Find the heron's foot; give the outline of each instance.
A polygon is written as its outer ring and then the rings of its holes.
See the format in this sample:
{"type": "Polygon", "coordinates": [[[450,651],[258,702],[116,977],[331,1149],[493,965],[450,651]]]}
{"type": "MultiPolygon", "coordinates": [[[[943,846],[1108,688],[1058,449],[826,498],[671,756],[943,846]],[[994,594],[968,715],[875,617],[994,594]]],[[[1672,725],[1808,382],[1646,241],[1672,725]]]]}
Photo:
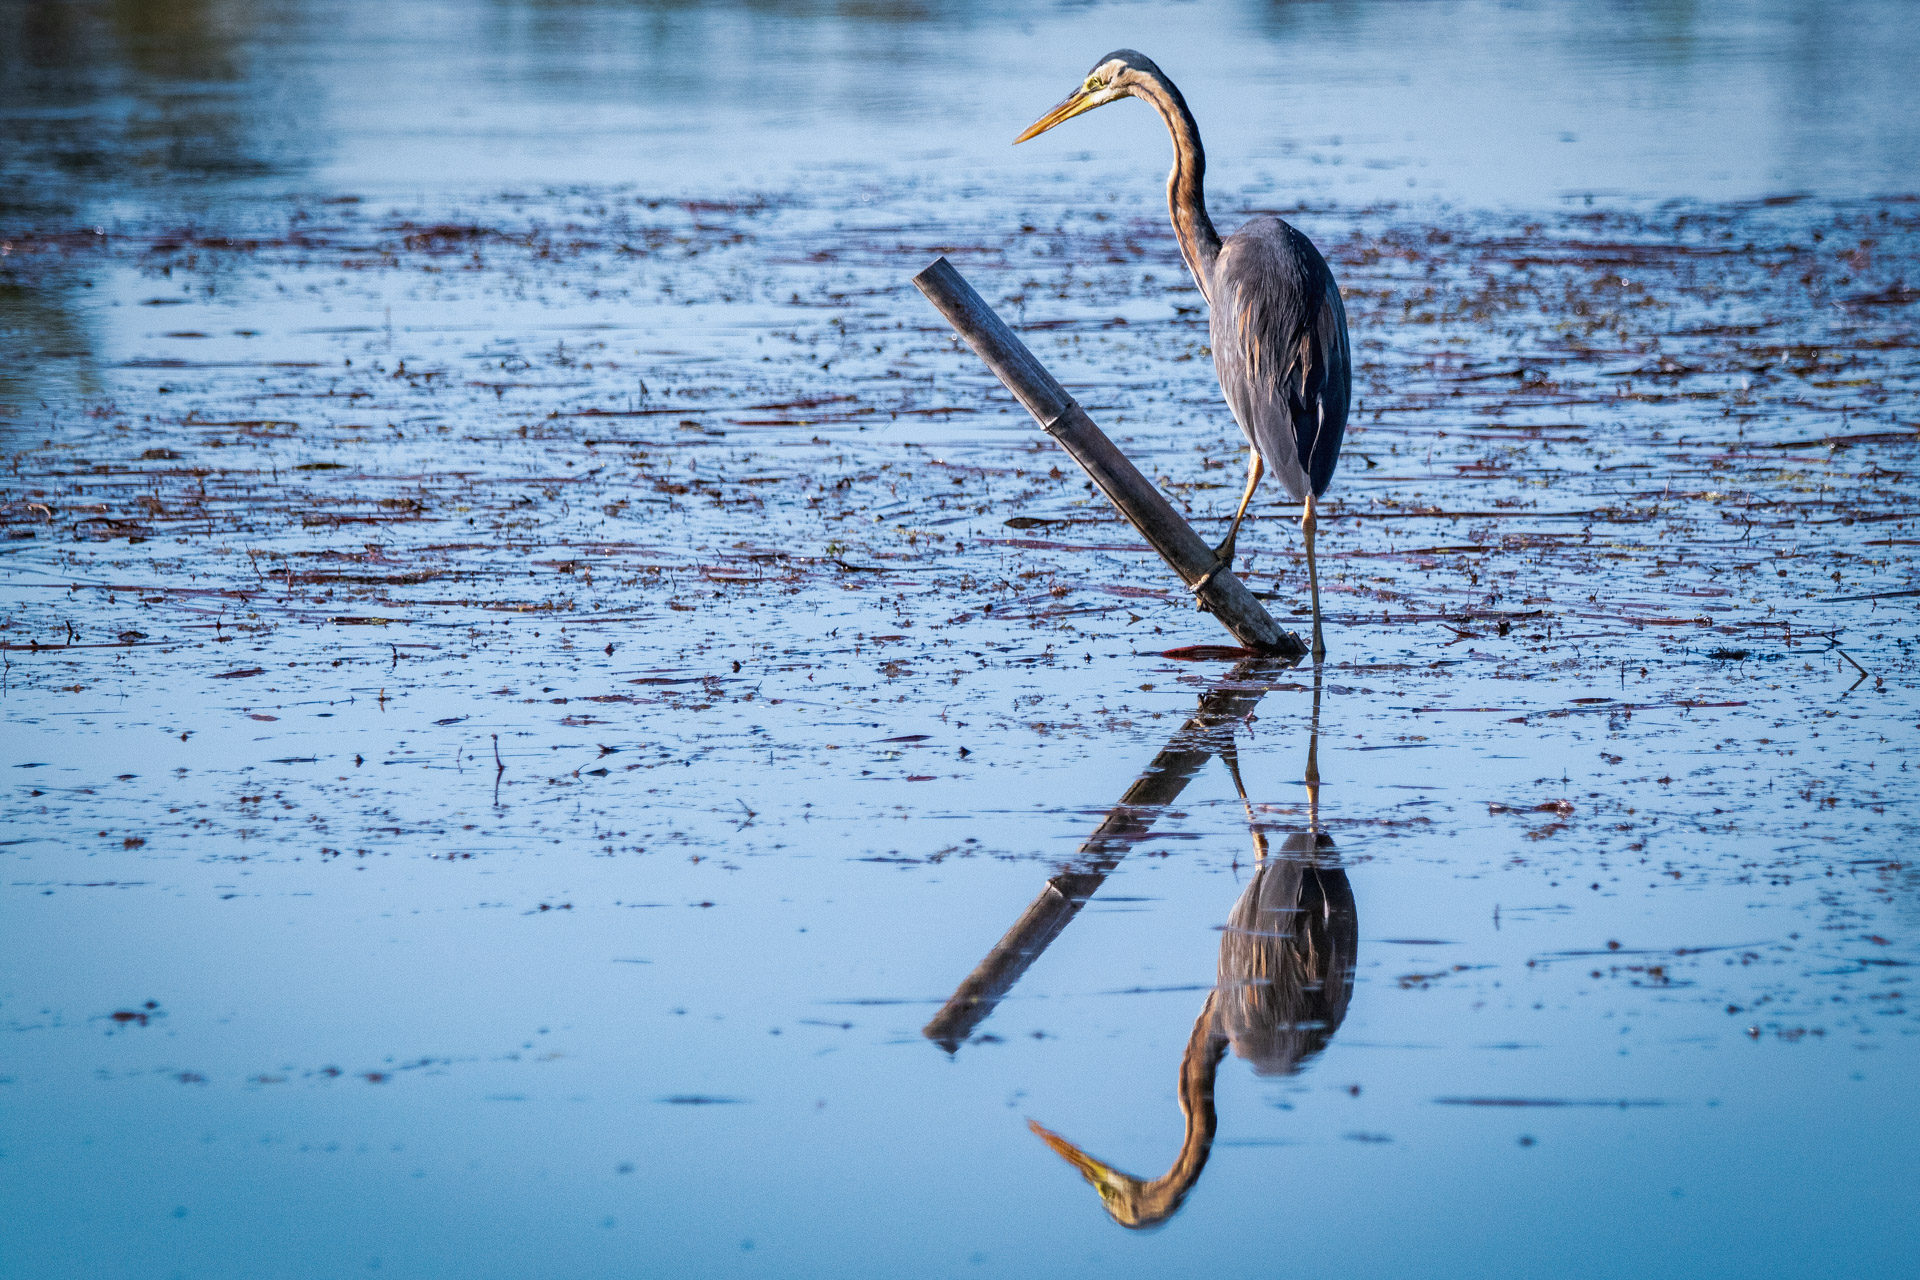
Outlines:
{"type": "Polygon", "coordinates": [[[1195,597],[1196,607],[1203,611],[1211,611],[1204,594],[1207,589],[1227,566],[1227,561],[1216,560],[1201,576],[1189,585],[1189,589],[1195,597]]]}
{"type": "Polygon", "coordinates": [[[1205,573],[1188,588],[1196,595],[1196,602],[1202,610],[1208,609],[1200,595],[1221,573],[1230,571],[1234,553],[1234,535],[1230,533],[1226,541],[1214,549],[1215,559],[1205,573]]]}

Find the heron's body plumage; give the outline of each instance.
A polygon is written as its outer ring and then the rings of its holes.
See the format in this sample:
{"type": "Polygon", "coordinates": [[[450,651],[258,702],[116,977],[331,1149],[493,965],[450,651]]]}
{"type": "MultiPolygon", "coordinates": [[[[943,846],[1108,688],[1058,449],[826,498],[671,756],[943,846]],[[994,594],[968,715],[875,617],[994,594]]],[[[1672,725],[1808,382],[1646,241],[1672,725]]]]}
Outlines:
{"type": "Polygon", "coordinates": [[[1326,493],[1338,461],[1351,395],[1350,361],[1344,307],[1329,267],[1309,239],[1284,221],[1264,216],[1251,221],[1223,242],[1206,289],[1210,304],[1210,343],[1222,392],[1241,429],[1294,502],[1326,493]]]}

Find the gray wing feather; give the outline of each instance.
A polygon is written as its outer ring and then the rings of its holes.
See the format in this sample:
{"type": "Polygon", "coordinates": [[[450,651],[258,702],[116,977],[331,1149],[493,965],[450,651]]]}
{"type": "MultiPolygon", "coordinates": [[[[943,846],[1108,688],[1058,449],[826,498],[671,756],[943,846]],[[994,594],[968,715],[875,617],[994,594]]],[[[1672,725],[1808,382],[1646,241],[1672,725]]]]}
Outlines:
{"type": "Polygon", "coordinates": [[[1260,218],[1247,224],[1224,243],[1212,273],[1210,332],[1215,365],[1223,393],[1239,425],[1294,500],[1326,491],[1336,466],[1351,397],[1351,365],[1344,308],[1332,273],[1307,237],[1278,219],[1260,218]]]}

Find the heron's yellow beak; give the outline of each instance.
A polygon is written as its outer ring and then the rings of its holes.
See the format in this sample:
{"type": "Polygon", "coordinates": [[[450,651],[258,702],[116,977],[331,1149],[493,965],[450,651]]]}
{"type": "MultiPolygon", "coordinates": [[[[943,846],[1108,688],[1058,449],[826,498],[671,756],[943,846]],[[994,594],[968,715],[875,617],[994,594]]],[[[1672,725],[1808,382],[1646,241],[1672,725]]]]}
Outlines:
{"type": "Polygon", "coordinates": [[[1140,1181],[1090,1156],[1058,1134],[1029,1119],[1029,1128],[1057,1154],[1078,1170],[1088,1183],[1094,1187],[1111,1212],[1124,1221],[1133,1214],[1129,1199],[1137,1196],[1142,1185],[1140,1181]]]}
{"type": "Polygon", "coordinates": [[[1014,141],[1015,146],[1039,135],[1065,121],[1085,112],[1102,103],[1103,99],[1083,88],[1078,89],[1031,126],[1014,141]]]}

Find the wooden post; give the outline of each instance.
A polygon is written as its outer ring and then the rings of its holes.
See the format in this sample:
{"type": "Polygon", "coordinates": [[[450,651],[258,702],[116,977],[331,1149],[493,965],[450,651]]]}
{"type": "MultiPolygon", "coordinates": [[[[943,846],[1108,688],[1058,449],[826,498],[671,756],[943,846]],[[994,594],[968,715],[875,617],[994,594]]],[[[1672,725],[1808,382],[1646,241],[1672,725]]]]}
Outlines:
{"type": "Polygon", "coordinates": [[[1228,567],[1216,569],[1213,551],[1103,432],[943,256],[912,279],[915,284],[1050,435],[1058,441],[1195,595],[1201,607],[1214,614],[1242,645],[1261,652],[1297,657],[1307,652],[1298,635],[1282,630],[1228,567]]]}
{"type": "Polygon", "coordinates": [[[1269,689],[1278,670],[1289,669],[1297,657],[1281,668],[1273,660],[1245,659],[1200,700],[1196,713],[1183,724],[1081,847],[1071,869],[1050,878],[1038,896],[921,1032],[951,1054],[957,1051],[1045,949],[1055,940],[1132,848],[1150,835],[1157,817],[1174,801],[1208,761],[1231,743],[1235,725],[1249,713],[1269,689]]]}

